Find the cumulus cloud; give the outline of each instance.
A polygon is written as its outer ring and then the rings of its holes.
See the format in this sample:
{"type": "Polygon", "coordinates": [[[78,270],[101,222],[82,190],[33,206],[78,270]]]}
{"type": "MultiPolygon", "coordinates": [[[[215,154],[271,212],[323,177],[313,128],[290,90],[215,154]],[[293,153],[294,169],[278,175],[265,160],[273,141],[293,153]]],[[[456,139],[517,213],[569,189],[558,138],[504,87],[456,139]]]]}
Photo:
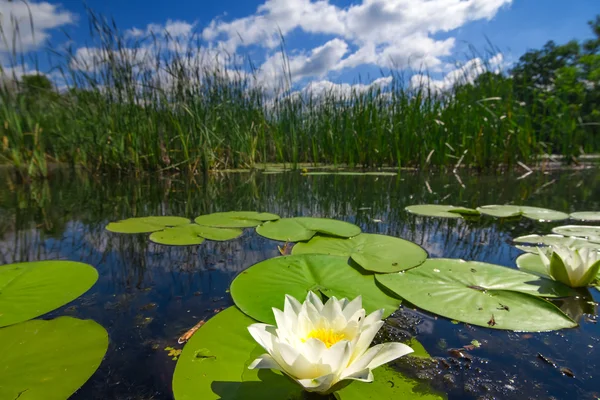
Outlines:
{"type": "Polygon", "coordinates": [[[475,58],[468,61],[462,65],[446,73],[444,77],[440,79],[434,79],[427,75],[420,74],[416,74],[411,77],[410,84],[412,88],[421,87],[426,87],[434,90],[440,92],[446,91],[452,89],[455,85],[462,84],[473,83],[478,76],[485,72],[499,73],[503,65],[503,57],[500,52],[486,61],[479,58],[475,58]]]}
{"type": "Polygon", "coordinates": [[[393,79],[391,76],[379,78],[368,84],[364,84],[360,83],[356,84],[340,83],[336,83],[326,80],[314,81],[308,84],[301,92],[304,95],[318,97],[322,97],[332,95],[336,98],[347,98],[354,94],[358,94],[380,89],[387,87],[392,83],[393,79]]]}
{"type": "Polygon", "coordinates": [[[71,13],[62,9],[61,4],[51,4],[47,2],[39,2],[31,1],[27,2],[0,0],[0,53],[4,51],[11,51],[15,42],[18,51],[26,51],[33,50],[44,44],[47,39],[49,39],[51,30],[75,22],[75,16],[71,13]]]}
{"type": "Polygon", "coordinates": [[[278,53],[267,58],[260,70],[258,76],[259,82],[265,84],[280,84],[283,76],[289,72],[294,82],[306,77],[320,77],[325,75],[338,64],[348,49],[347,43],[339,39],[334,39],[314,49],[308,54],[301,54],[289,57],[286,64],[286,69],[284,66],[282,55],[278,53]]]}
{"type": "MultiPolygon", "coordinates": [[[[512,0],[365,0],[344,8],[332,4],[327,0],[268,0],[257,9],[255,14],[230,21],[215,19],[203,31],[203,38],[217,46],[232,52],[243,46],[256,45],[271,49],[279,44],[281,34],[285,35],[295,30],[307,33],[333,35],[356,50],[338,60],[330,69],[337,70],[368,64],[384,67],[403,67],[434,68],[442,64],[441,58],[452,54],[455,38],[436,39],[435,34],[452,31],[471,21],[492,18],[503,6],[511,4],[512,0]]],[[[309,63],[313,60],[306,56],[300,56],[294,61],[309,63]]],[[[273,56],[263,66],[272,70],[273,56]]],[[[302,66],[296,64],[296,70],[304,70],[302,66]]]]}

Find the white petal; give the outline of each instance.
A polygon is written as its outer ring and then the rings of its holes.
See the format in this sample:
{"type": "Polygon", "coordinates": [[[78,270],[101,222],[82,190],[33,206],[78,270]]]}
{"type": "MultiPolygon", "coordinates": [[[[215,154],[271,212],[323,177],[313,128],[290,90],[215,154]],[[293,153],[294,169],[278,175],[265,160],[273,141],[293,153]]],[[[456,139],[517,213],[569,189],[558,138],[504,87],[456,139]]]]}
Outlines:
{"type": "Polygon", "coordinates": [[[295,348],[284,342],[275,341],[273,346],[273,350],[268,353],[275,357],[280,364],[285,364],[281,367],[291,366],[296,360],[300,355],[300,352],[295,348]]]}
{"type": "Polygon", "coordinates": [[[297,315],[300,311],[302,307],[302,305],[298,300],[293,297],[289,295],[286,295],[285,297],[284,310],[284,314],[288,309],[292,312],[297,315]]]}
{"type": "Polygon", "coordinates": [[[313,379],[302,379],[297,381],[308,391],[311,392],[323,393],[328,391],[337,381],[335,380],[336,376],[333,374],[329,374],[313,379]]]}
{"type": "Polygon", "coordinates": [[[539,247],[537,248],[538,252],[538,253],[543,263],[546,268],[546,270],[549,270],[550,264],[550,260],[545,250],[539,247]]]}
{"type": "Polygon", "coordinates": [[[248,368],[249,369],[271,369],[282,370],[282,368],[275,360],[275,359],[268,354],[263,354],[252,362],[248,368]]]}
{"type": "Polygon", "coordinates": [[[362,309],[362,298],[359,294],[355,299],[348,303],[343,307],[343,313],[347,320],[350,320],[355,314],[357,312],[362,309]]]}
{"type": "Polygon", "coordinates": [[[375,346],[371,348],[361,357],[350,365],[348,369],[342,375],[341,379],[346,379],[343,377],[351,375],[365,368],[374,369],[383,364],[387,363],[405,355],[413,352],[413,349],[406,345],[399,343],[383,343],[375,346]]]}
{"type": "Polygon", "coordinates": [[[351,349],[352,350],[350,342],[343,340],[334,345],[323,353],[321,362],[331,367],[331,372],[335,373],[339,375],[347,366],[352,353],[351,349]]]}
{"type": "Polygon", "coordinates": [[[372,382],[374,379],[373,373],[372,373],[371,369],[367,368],[364,369],[356,372],[350,375],[345,376],[340,379],[344,380],[348,379],[355,380],[363,382],[372,382]]]}
{"type": "Polygon", "coordinates": [[[256,342],[261,346],[268,352],[271,353],[273,349],[273,344],[275,340],[276,336],[275,331],[276,331],[276,327],[266,324],[252,324],[247,328],[249,332],[256,342]]]}
{"type": "Polygon", "coordinates": [[[383,309],[379,309],[381,310],[377,310],[370,314],[364,319],[363,326],[367,326],[373,324],[378,321],[382,319],[384,311],[383,309]]]}
{"type": "Polygon", "coordinates": [[[334,321],[339,316],[343,316],[342,308],[340,303],[335,297],[331,297],[325,304],[321,312],[322,317],[329,321],[334,321]]]}
{"type": "Polygon", "coordinates": [[[310,362],[315,363],[319,363],[323,355],[327,350],[326,346],[323,342],[319,340],[314,338],[310,338],[303,343],[301,343],[299,347],[300,353],[306,357],[310,362]]]}
{"type": "Polygon", "coordinates": [[[360,333],[354,345],[353,352],[350,362],[351,363],[355,362],[359,358],[366,352],[378,331],[383,326],[384,322],[380,320],[373,324],[372,324],[360,333]]]}
{"type": "Polygon", "coordinates": [[[272,308],[278,330],[287,334],[287,332],[295,330],[294,329],[295,320],[286,318],[284,312],[276,308],[272,308]]]}
{"type": "Polygon", "coordinates": [[[318,310],[319,314],[323,308],[323,304],[320,298],[315,294],[311,291],[309,291],[307,295],[305,303],[309,303],[313,305],[318,310]]]}

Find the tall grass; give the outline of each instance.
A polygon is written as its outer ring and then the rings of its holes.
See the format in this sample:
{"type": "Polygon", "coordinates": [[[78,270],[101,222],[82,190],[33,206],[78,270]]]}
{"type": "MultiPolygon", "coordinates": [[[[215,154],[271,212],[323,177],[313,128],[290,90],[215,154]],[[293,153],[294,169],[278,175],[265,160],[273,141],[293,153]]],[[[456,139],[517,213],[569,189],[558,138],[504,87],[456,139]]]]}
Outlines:
{"type": "MultiPolygon", "coordinates": [[[[398,72],[389,73],[390,86],[356,87],[349,91],[329,90],[317,94],[310,91],[294,92],[288,74],[275,91],[260,83],[250,61],[205,51],[195,37],[183,43],[168,35],[132,39],[120,32],[114,24],[90,12],[90,30],[95,49],[85,63],[73,49],[48,49],[52,75],[60,83],[54,88],[22,87],[5,72],[0,88],[0,161],[13,165],[26,176],[46,176],[48,161],[80,166],[94,172],[119,170],[131,172],[176,170],[192,172],[229,168],[250,168],[262,163],[322,163],[360,167],[443,167],[470,166],[480,169],[509,167],[517,162],[532,163],[550,147],[533,127],[531,116],[523,105],[513,99],[512,81],[503,75],[482,74],[474,84],[465,80],[442,92],[429,85],[408,85],[410,77],[398,72]]],[[[547,129],[564,149],[580,148],[582,139],[564,134],[578,122],[566,114],[549,116],[547,129]]],[[[19,55],[14,51],[12,74],[19,69],[19,55]]]]}

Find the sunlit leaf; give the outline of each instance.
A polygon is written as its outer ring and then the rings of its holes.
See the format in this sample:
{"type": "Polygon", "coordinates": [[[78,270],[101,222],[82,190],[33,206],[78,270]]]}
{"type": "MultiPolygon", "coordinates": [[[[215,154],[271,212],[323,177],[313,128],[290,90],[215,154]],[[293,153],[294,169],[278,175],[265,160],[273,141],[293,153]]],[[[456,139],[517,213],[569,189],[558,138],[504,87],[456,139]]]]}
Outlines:
{"type": "Polygon", "coordinates": [[[44,314],[62,306],[79,297],[95,284],[98,278],[98,274],[95,268],[87,264],[69,261],[40,261],[36,262],[19,263],[0,266],[0,327],[22,322],[44,314]]]}
{"type": "Polygon", "coordinates": [[[66,400],[88,380],[100,365],[108,346],[108,336],[106,330],[94,321],[77,319],[69,317],[62,317],[52,320],[34,320],[0,329],[0,353],[2,357],[0,369],[0,399],[37,400],[66,400]]]}
{"type": "Polygon", "coordinates": [[[556,306],[537,296],[552,297],[560,297],[570,295],[575,292],[560,283],[515,270],[481,262],[469,262],[453,259],[429,259],[419,267],[400,273],[376,275],[376,280],[411,303],[425,310],[456,320],[479,326],[520,331],[546,331],[577,326],[577,324],[560,311],[556,306]]]}
{"type": "Polygon", "coordinates": [[[426,251],[415,243],[395,237],[383,235],[363,233],[349,239],[315,236],[309,242],[296,244],[293,248],[292,254],[308,254],[312,253],[336,255],[349,257],[366,270],[385,273],[394,272],[411,268],[423,263],[427,257],[426,251]]]}

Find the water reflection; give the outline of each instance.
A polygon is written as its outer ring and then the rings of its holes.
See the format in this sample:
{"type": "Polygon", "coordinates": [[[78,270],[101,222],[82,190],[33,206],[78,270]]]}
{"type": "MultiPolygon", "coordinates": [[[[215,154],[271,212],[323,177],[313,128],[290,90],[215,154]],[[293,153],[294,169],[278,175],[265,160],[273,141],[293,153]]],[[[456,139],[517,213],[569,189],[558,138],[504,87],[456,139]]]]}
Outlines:
{"type": "MultiPolygon", "coordinates": [[[[93,264],[100,272],[99,282],[82,298],[51,314],[93,318],[109,330],[111,342],[107,357],[98,372],[74,399],[171,399],[170,382],[175,363],[162,350],[198,321],[231,304],[228,288],[236,274],[255,263],[278,255],[277,243],[263,238],[248,229],[239,239],[227,242],[204,242],[201,246],[173,247],[151,244],[145,235],[119,235],[106,232],[103,227],[110,221],[136,216],[155,215],[179,215],[191,218],[209,212],[235,210],[264,210],[286,217],[300,215],[341,219],[360,225],[364,231],[398,236],[421,244],[432,257],[448,257],[489,262],[514,267],[514,261],[521,252],[510,244],[513,237],[534,233],[549,233],[552,226],[524,219],[516,221],[499,221],[485,217],[478,220],[452,220],[416,217],[403,211],[406,205],[437,202],[469,207],[510,202],[553,208],[564,211],[600,209],[600,177],[592,171],[572,171],[551,174],[535,173],[518,181],[515,176],[461,176],[460,183],[454,175],[342,176],[302,176],[296,172],[273,175],[250,173],[188,178],[182,176],[133,178],[115,177],[89,177],[79,172],[57,171],[51,180],[20,185],[4,174],[0,179],[7,190],[0,192],[0,263],[54,259],[69,259],[93,264]]],[[[414,331],[433,356],[448,357],[447,350],[439,345],[442,338],[449,347],[460,347],[475,339],[488,343],[476,352],[479,372],[463,369],[431,374],[433,385],[450,393],[450,398],[475,398],[485,394],[480,382],[468,390],[467,383],[484,376],[495,382],[486,394],[505,399],[515,395],[504,385],[515,386],[523,396],[546,398],[551,394],[558,398],[588,398],[594,386],[590,365],[596,368],[599,329],[587,316],[596,314],[597,291],[591,290],[574,299],[560,300],[555,303],[583,325],[577,330],[537,335],[525,340],[524,335],[474,328],[415,311],[420,323],[414,331]],[[577,380],[564,381],[535,361],[535,354],[541,350],[577,371],[577,380]],[[441,376],[460,374],[459,384],[449,385],[441,376]],[[535,380],[539,385],[526,384],[535,380]]]]}

